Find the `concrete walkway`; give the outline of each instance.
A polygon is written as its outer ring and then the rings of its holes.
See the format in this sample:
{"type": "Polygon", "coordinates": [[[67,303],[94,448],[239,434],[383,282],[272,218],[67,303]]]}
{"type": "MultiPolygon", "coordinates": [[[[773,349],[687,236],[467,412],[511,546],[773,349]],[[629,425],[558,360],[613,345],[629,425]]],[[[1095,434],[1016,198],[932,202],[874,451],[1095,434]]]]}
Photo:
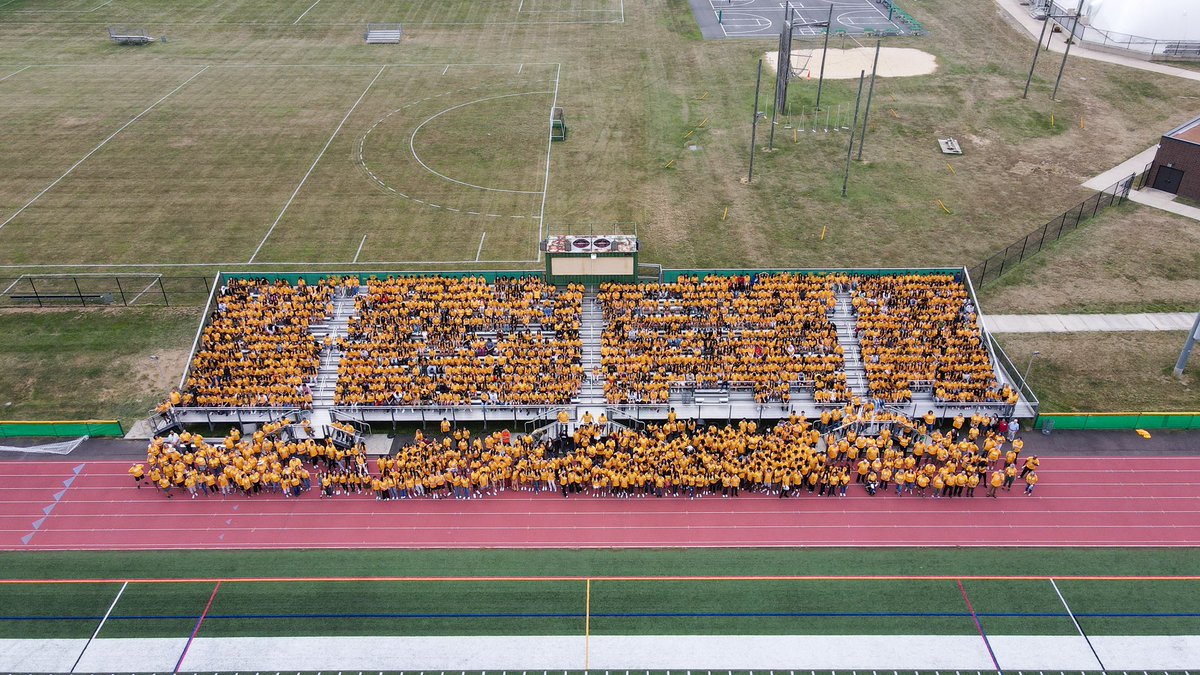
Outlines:
{"type": "Polygon", "coordinates": [[[1062,333],[1087,332],[1168,331],[1188,331],[1195,321],[1195,313],[1175,313],[1105,314],[1083,314],[1063,315],[1059,314],[991,315],[984,317],[986,328],[992,333],[1062,333]]]}
{"type": "Polygon", "coordinates": [[[1048,671],[1132,671],[1196,669],[1200,661],[1200,636],[995,635],[958,635],[724,635],[569,636],[291,637],[96,639],[0,639],[0,670],[7,672],[189,672],[406,671],[527,671],[532,675],[567,670],[668,670],[702,669],[716,672],[753,669],[766,671],[861,670],[942,672],[1011,670],[1048,671]]]}
{"type": "MultiPolygon", "coordinates": [[[[1072,45],[1071,56],[1115,64],[1146,71],[1173,76],[1200,82],[1200,72],[1180,68],[1105,51],[1088,48],[1087,43],[1077,42],[1072,45]]],[[[996,0],[997,4],[1019,25],[1036,40],[1042,29],[1042,22],[1033,18],[1029,13],[1028,6],[1021,5],[1019,0],[996,0]]],[[[1050,41],[1050,50],[1060,54],[1066,50],[1065,32],[1052,34],[1050,41]]]]}

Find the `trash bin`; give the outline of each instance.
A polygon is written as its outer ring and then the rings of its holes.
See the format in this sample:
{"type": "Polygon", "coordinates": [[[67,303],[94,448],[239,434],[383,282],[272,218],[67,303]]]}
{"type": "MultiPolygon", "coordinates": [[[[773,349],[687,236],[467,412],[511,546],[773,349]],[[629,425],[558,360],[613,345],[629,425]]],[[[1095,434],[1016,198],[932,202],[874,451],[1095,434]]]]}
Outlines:
{"type": "Polygon", "coordinates": [[[1043,435],[1049,436],[1054,428],[1054,423],[1055,421],[1052,417],[1043,421],[1041,430],[1043,435]]]}

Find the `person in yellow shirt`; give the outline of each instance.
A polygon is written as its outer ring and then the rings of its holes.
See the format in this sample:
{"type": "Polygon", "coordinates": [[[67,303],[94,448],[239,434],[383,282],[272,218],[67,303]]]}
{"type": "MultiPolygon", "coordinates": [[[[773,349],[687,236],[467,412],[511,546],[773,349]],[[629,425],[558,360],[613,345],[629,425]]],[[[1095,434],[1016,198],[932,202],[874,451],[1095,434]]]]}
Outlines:
{"type": "Polygon", "coordinates": [[[1032,455],[1025,460],[1024,465],[1019,477],[1024,478],[1030,473],[1035,471],[1040,465],[1040,461],[1036,455],[1032,455]]]}
{"type": "Polygon", "coordinates": [[[1004,489],[1007,491],[1011,491],[1012,486],[1017,476],[1017,469],[1015,464],[1009,464],[1005,469],[1004,489]]]}
{"type": "Polygon", "coordinates": [[[134,464],[128,471],[139,490],[141,488],[144,475],[144,464],[134,464]]]}
{"type": "Polygon", "coordinates": [[[1026,487],[1024,493],[1028,496],[1033,494],[1034,488],[1039,480],[1037,473],[1031,470],[1023,476],[1026,483],[1026,487]]]}

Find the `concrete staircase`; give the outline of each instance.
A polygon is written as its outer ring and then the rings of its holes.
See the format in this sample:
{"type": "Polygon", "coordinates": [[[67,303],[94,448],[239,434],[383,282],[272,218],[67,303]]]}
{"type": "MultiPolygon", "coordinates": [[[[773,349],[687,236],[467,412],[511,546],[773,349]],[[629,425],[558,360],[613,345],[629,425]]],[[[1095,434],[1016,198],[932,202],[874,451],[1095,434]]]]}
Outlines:
{"type": "Polygon", "coordinates": [[[604,392],[604,374],[601,368],[601,345],[603,332],[606,326],[602,308],[596,296],[596,291],[590,287],[584,295],[580,330],[580,337],[582,341],[582,366],[584,370],[584,380],[578,400],[579,404],[590,409],[595,406],[605,407],[606,403],[604,392]],[[598,371],[598,376],[593,378],[593,373],[598,371]]]}
{"type": "Polygon", "coordinates": [[[350,318],[356,314],[356,293],[336,296],[333,301],[333,309],[324,323],[310,326],[310,332],[318,343],[323,344],[327,336],[332,338],[335,347],[322,353],[317,373],[308,383],[313,395],[313,413],[311,421],[315,433],[321,436],[325,427],[331,423],[330,408],[334,405],[339,363],[344,353],[335,346],[340,338],[348,337],[348,326],[350,318]]]}
{"type": "Polygon", "coordinates": [[[838,341],[843,350],[847,387],[851,395],[865,398],[869,396],[868,380],[863,362],[860,343],[856,333],[856,317],[852,309],[851,294],[847,291],[838,291],[836,295],[836,305],[831,321],[836,327],[838,341]]]}

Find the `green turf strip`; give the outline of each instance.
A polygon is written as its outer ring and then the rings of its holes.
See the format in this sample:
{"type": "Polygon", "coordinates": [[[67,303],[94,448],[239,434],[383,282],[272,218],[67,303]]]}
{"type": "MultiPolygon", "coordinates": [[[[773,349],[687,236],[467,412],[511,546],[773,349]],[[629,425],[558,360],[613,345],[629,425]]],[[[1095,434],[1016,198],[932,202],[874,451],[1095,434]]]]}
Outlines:
{"type": "Polygon", "coordinates": [[[1048,581],[968,581],[962,583],[983,628],[987,634],[1036,635],[1076,635],[1077,631],[1048,581]],[[1052,614],[1058,616],[1046,617],[1028,616],[1012,617],[991,615],[1011,613],[1028,614],[1052,614]]]}
{"type": "Polygon", "coordinates": [[[449,583],[445,582],[412,582],[348,583],[248,583],[223,585],[201,630],[203,637],[323,635],[571,635],[584,633],[584,585],[580,582],[449,583]],[[385,617],[250,618],[246,615],[305,614],[393,615],[385,617]],[[569,616],[469,616],[481,614],[533,614],[569,616]]]}
{"type": "Polygon", "coordinates": [[[0,638],[21,638],[30,637],[53,638],[89,638],[92,634],[120,589],[121,584],[102,584],[67,587],[59,585],[32,584],[28,585],[0,586],[0,614],[28,617],[53,617],[72,616],[89,618],[70,621],[43,619],[24,621],[0,621],[0,638]]]}
{"type": "Polygon", "coordinates": [[[206,605],[215,585],[211,583],[174,583],[170,584],[130,584],[104,626],[98,638],[163,637],[186,637],[190,635],[206,605]]]}
{"type": "Polygon", "coordinates": [[[889,582],[740,581],[681,582],[667,581],[626,582],[592,582],[592,632],[599,634],[970,634],[976,631],[954,582],[895,581],[889,582]],[[836,616],[849,613],[862,614],[930,613],[959,615],[922,617],[902,616],[836,616]],[[727,616],[731,614],[773,614],[777,616],[727,616]],[[615,614],[644,614],[650,616],[611,616],[615,614]],[[701,616],[661,616],[672,614],[695,614],[701,616]]]}
{"type": "Polygon", "coordinates": [[[1084,631],[1090,635],[1200,635],[1200,616],[1184,617],[1094,617],[1087,614],[1143,614],[1200,613],[1200,582],[1190,581],[1151,582],[1137,581],[1101,582],[1057,581],[1058,587],[1084,631]]]}
{"type": "Polygon", "coordinates": [[[1049,548],[963,549],[939,548],[841,549],[750,549],[450,550],[347,550],[112,552],[0,552],[0,578],[130,578],[306,576],[368,576],[615,575],[853,575],[862,574],[923,575],[1200,575],[1195,548],[1091,549],[1049,548]]]}

